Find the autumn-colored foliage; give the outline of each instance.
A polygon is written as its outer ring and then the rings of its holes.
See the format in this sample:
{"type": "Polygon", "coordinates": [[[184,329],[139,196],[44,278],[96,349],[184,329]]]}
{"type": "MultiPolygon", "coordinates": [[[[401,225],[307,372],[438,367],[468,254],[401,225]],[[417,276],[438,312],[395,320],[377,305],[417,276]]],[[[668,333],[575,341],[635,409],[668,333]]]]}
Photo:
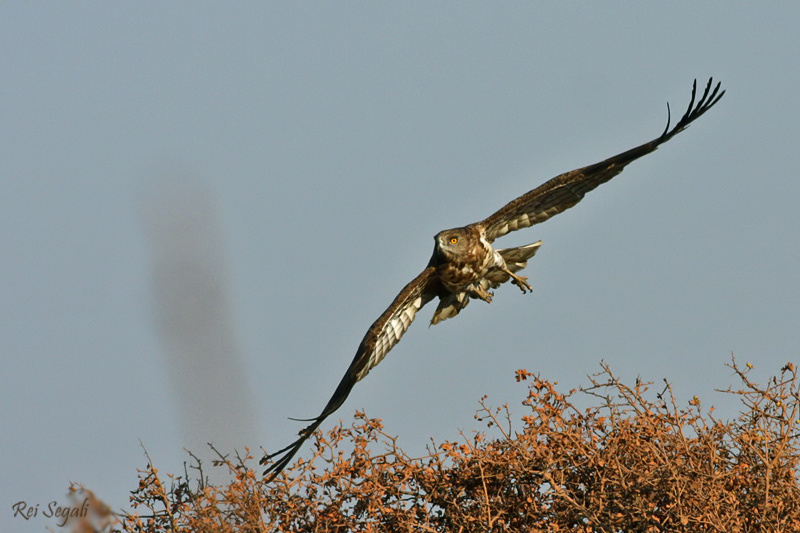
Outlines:
{"type": "Polygon", "coordinates": [[[340,424],[324,434],[317,432],[307,458],[301,459],[269,484],[263,482],[256,456],[221,456],[214,468],[226,468],[234,478],[223,486],[212,486],[203,481],[202,466],[194,459],[194,473],[165,477],[150,463],[140,472],[138,488],[131,494],[132,512],[110,519],[103,529],[150,532],[482,532],[506,531],[643,532],[703,532],[800,531],[800,488],[798,484],[800,389],[795,368],[789,363],[763,387],[748,378],[750,365],[741,369],[734,360],[730,365],[741,381],[741,388],[724,391],[739,397],[743,406],[740,416],[728,422],[715,419],[712,408],[704,412],[697,398],[680,408],[668,384],[656,389],[650,384],[623,385],[605,365],[586,388],[561,393],[554,384],[522,369],[515,379],[528,385],[524,416],[514,421],[507,406],[491,409],[482,398],[476,417],[487,423],[487,432],[432,446],[424,457],[409,457],[383,429],[381,422],[358,412],[351,427],[340,424]],[[583,394],[594,406],[580,409],[573,404],[583,394]]]}

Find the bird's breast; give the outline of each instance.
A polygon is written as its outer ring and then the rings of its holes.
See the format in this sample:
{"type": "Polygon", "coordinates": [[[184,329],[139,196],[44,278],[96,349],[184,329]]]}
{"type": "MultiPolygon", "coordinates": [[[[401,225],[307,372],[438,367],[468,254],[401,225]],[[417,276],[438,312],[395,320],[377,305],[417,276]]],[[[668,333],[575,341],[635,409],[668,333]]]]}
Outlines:
{"type": "Polygon", "coordinates": [[[488,243],[477,240],[460,254],[447,260],[440,264],[438,269],[441,282],[450,292],[462,292],[485,277],[493,261],[494,251],[488,243]]]}

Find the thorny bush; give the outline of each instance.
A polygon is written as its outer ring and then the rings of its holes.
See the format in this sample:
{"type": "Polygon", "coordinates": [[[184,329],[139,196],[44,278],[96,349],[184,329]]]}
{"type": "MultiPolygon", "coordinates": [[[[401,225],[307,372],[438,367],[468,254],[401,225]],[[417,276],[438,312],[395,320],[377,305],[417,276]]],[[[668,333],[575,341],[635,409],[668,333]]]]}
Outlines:
{"type": "MultiPolygon", "coordinates": [[[[153,532],[452,532],[537,531],[609,532],[800,531],[800,489],[798,485],[798,418],[800,386],[796,369],[789,363],[763,387],[747,378],[751,365],[741,369],[733,358],[730,366],[741,381],[741,388],[722,391],[739,397],[744,407],[736,419],[726,422],[715,419],[712,409],[704,413],[696,398],[679,408],[668,383],[659,394],[638,380],[633,387],[621,383],[605,364],[586,388],[560,393],[552,383],[521,369],[515,379],[529,384],[521,430],[513,431],[508,407],[490,408],[483,397],[476,417],[489,425],[493,439],[482,433],[430,447],[425,457],[409,457],[376,419],[357,413],[352,427],[339,426],[314,436],[313,456],[299,460],[270,484],[264,483],[256,459],[248,453],[234,458],[220,454],[215,467],[229,470],[232,482],[214,487],[205,480],[201,463],[192,455],[193,474],[162,476],[149,459],[131,496],[132,512],[105,515],[105,523],[74,523],[78,530],[153,532]],[[588,394],[595,406],[579,410],[572,401],[576,394],[588,394]],[[345,453],[338,445],[350,442],[345,453]]],[[[92,494],[86,488],[72,487],[73,492],[92,494]]]]}

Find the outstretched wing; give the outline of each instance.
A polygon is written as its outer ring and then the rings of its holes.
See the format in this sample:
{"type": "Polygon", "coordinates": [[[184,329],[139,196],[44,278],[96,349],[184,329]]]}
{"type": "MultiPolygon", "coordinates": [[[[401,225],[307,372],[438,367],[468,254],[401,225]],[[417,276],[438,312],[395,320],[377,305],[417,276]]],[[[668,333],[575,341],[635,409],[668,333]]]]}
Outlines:
{"type": "Polygon", "coordinates": [[[619,174],[627,164],[654,151],[661,145],[685,129],[690,123],[698,118],[714,105],[724,95],[725,91],[720,91],[720,82],[711,91],[712,79],[710,79],[700,100],[695,104],[697,81],[694,82],[691,101],[685,114],[670,131],[669,117],[667,126],[661,136],[649,142],[614,156],[604,161],[562,174],[552,179],[514,200],[480,223],[485,229],[485,235],[489,242],[512,231],[539,223],[577,204],[585,194],[619,174]]]}
{"type": "Polygon", "coordinates": [[[395,346],[414,320],[416,313],[441,291],[435,267],[430,266],[404,287],[384,313],[374,322],[367,332],[358,348],[354,358],[328,403],[319,416],[308,420],[312,423],[302,430],[298,439],[283,449],[262,458],[261,464],[265,464],[272,458],[282,456],[268,467],[263,475],[269,475],[268,482],[275,478],[289,463],[305,442],[325,419],[339,408],[348,396],[355,384],[366,376],[370,370],[379,364],[390,350],[395,346]]]}

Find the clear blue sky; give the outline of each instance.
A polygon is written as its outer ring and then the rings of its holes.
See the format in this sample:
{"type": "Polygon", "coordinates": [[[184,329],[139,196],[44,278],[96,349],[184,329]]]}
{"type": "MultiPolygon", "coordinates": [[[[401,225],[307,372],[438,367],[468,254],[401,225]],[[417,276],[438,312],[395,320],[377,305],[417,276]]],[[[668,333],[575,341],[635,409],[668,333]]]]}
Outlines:
{"type": "Polygon", "coordinates": [[[471,418],[482,394],[522,415],[523,387],[514,383],[513,370],[523,367],[573,389],[605,361],[625,378],[670,379],[682,403],[695,395],[725,417],[735,415],[739,406],[713,389],[735,384],[726,363],[732,354],[755,365],[754,378],[764,379],[797,358],[800,345],[800,176],[800,48],[797,44],[798,3],[532,3],[336,4],[280,3],[214,4],[5,2],[0,5],[0,234],[0,531],[42,531],[55,521],[12,518],[12,503],[64,501],[69,480],[84,483],[114,507],[124,506],[144,462],[141,440],[162,472],[183,472],[183,446],[207,437],[272,450],[287,443],[302,425],[286,418],[315,416],[331,395],[368,326],[402,287],[426,265],[437,231],[480,220],[513,198],[561,172],[597,161],[655,137],[665,126],[667,100],[676,116],[688,103],[692,79],[719,78],[728,92],[721,103],[683,133],[560,216],[499,241],[502,246],[545,240],[527,270],[534,294],[503,286],[490,306],[476,300],[458,318],[428,329],[431,309],[424,309],[405,338],[355,390],[338,415],[348,420],[357,408],[379,418],[409,452],[483,427],[471,418]],[[202,330],[200,344],[223,356],[206,361],[214,371],[187,384],[185,367],[169,358],[185,348],[174,332],[202,330]],[[241,415],[221,421],[191,419],[199,390],[241,415]]]}

